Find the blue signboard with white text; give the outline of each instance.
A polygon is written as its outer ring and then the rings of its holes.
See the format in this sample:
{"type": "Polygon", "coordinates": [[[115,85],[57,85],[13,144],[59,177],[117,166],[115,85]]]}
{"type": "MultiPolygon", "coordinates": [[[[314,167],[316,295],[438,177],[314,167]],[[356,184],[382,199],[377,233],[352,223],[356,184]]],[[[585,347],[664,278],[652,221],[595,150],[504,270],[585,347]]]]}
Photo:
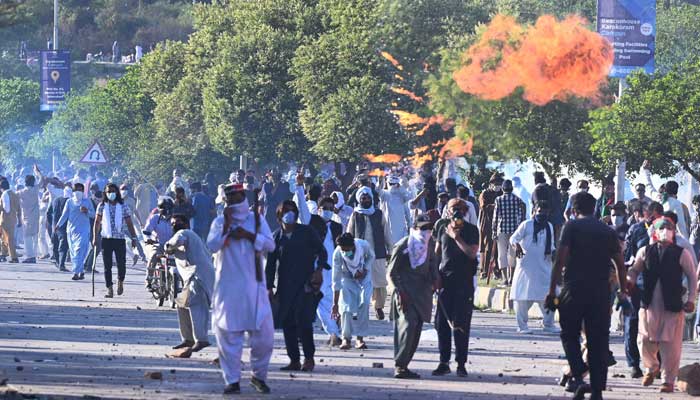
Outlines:
{"type": "Polygon", "coordinates": [[[40,111],[55,111],[65,100],[67,95],[70,90],[70,52],[67,50],[55,50],[53,51],[41,51],[40,62],[41,70],[40,95],[40,111]]]}
{"type": "Polygon", "coordinates": [[[598,32],[612,43],[614,50],[614,64],[608,76],[623,78],[633,71],[641,68],[647,73],[653,73],[655,68],[656,6],[656,0],[598,0],[598,11],[597,22],[598,32]]]}

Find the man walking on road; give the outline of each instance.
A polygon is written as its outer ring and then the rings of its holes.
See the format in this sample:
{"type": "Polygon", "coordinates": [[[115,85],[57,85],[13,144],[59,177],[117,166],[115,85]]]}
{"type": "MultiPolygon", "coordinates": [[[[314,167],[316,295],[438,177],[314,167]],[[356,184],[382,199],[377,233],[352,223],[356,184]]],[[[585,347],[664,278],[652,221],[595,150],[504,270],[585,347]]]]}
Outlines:
{"type": "Polygon", "coordinates": [[[274,332],[273,319],[261,257],[266,253],[273,251],[275,247],[270,230],[264,218],[250,211],[243,187],[239,184],[232,184],[225,187],[226,208],[223,215],[216,218],[212,223],[208,238],[207,245],[214,253],[215,278],[213,300],[212,324],[217,341],[220,362],[226,386],[224,394],[240,394],[241,360],[245,333],[248,332],[251,351],[250,361],[252,373],[251,385],[260,393],[269,393],[270,389],[265,383],[274,343],[274,332]]]}
{"type": "Polygon", "coordinates": [[[498,247],[498,262],[500,270],[504,273],[504,280],[506,285],[511,285],[513,278],[513,272],[515,265],[515,249],[510,243],[509,239],[512,234],[525,219],[525,213],[526,207],[523,201],[513,194],[513,183],[509,180],[505,180],[502,187],[504,194],[496,198],[495,205],[492,231],[498,247]]]}
{"type": "Polygon", "coordinates": [[[36,263],[36,250],[38,245],[39,223],[39,193],[35,185],[36,178],[32,175],[25,176],[25,187],[16,193],[20,201],[24,239],[25,253],[25,259],[21,262],[31,264],[36,263]]]}
{"type": "Polygon", "coordinates": [[[476,226],[464,221],[461,215],[453,214],[451,222],[438,239],[436,247],[436,253],[441,254],[440,276],[443,283],[443,287],[438,297],[438,304],[435,319],[440,355],[440,364],[431,374],[438,376],[450,373],[449,362],[451,357],[452,341],[453,335],[455,346],[455,359],[457,363],[457,376],[462,377],[469,376],[465,367],[468,356],[468,345],[469,341],[473,308],[474,290],[474,279],[478,266],[477,255],[479,247],[479,232],[476,226]]]}
{"type": "Polygon", "coordinates": [[[513,279],[510,297],[513,301],[518,327],[517,332],[523,334],[531,334],[532,332],[528,327],[528,312],[534,302],[538,304],[543,315],[543,326],[545,332],[556,333],[560,331],[554,327],[554,312],[546,310],[542,301],[546,297],[548,284],[552,268],[552,255],[554,251],[554,228],[548,221],[549,210],[547,202],[542,200],[539,203],[533,218],[520,224],[510,239],[510,243],[514,246],[518,264],[513,279]]]}
{"type": "MultiPolygon", "coordinates": [[[[587,193],[578,193],[572,197],[572,208],[576,219],[567,223],[563,229],[554,267],[552,273],[546,304],[550,305],[555,304],[555,290],[564,268],[563,286],[558,302],[558,307],[560,312],[561,340],[571,371],[572,377],[567,384],[566,391],[577,393],[577,398],[583,398],[583,393],[591,391],[591,399],[602,399],[602,392],[606,387],[607,378],[610,316],[610,260],[614,261],[619,281],[625,283],[625,269],[621,248],[615,231],[597,219],[593,217],[596,205],[595,197],[587,193]],[[580,341],[582,325],[585,325],[590,373],[590,386],[584,383],[583,375],[586,371],[586,366],[582,357],[580,341]]],[[[625,289],[621,289],[620,296],[622,300],[626,301],[625,289]]]]}
{"type": "Polygon", "coordinates": [[[421,378],[418,374],[408,369],[408,365],[413,358],[418,346],[424,322],[429,322],[432,311],[433,290],[439,286],[439,278],[437,264],[437,258],[433,250],[434,243],[431,239],[432,223],[427,215],[419,215],[408,236],[397,243],[394,249],[389,266],[389,276],[395,288],[392,294],[391,313],[391,318],[394,322],[394,350],[395,372],[394,377],[400,379],[416,379],[421,378]]]}
{"type": "Polygon", "coordinates": [[[0,189],[2,189],[2,194],[0,198],[0,233],[2,237],[0,261],[5,261],[9,255],[9,263],[19,263],[16,250],[16,241],[15,234],[16,228],[21,216],[19,196],[10,189],[9,181],[4,178],[0,182],[0,189]]]}
{"type": "Polygon", "coordinates": [[[174,349],[189,348],[191,352],[197,352],[209,346],[208,333],[210,322],[210,306],[214,282],[214,271],[211,261],[211,256],[205,244],[198,234],[189,228],[189,220],[182,215],[177,214],[171,219],[174,235],[165,245],[165,252],[174,255],[178,273],[182,278],[184,284],[183,291],[176,299],[178,303],[178,316],[180,331],[183,341],[180,345],[174,347],[174,349]]]}

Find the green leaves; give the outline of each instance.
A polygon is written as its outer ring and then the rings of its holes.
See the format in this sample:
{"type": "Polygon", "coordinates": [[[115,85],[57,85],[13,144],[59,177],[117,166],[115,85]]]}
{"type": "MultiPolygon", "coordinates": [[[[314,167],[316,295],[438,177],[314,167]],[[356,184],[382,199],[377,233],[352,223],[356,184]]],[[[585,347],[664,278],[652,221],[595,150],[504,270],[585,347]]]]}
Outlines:
{"type": "Polygon", "coordinates": [[[25,149],[24,145],[29,138],[41,129],[42,124],[47,120],[48,115],[39,111],[39,86],[38,82],[16,78],[14,79],[0,79],[0,140],[3,144],[0,148],[0,160],[7,163],[14,164],[23,157],[25,149]]]}
{"type": "Polygon", "coordinates": [[[671,176],[682,169],[698,177],[694,164],[700,162],[700,117],[698,112],[700,104],[700,59],[694,58],[674,66],[665,74],[658,73],[650,76],[638,72],[628,79],[629,86],[619,103],[607,109],[602,109],[592,113],[590,122],[586,127],[595,140],[591,148],[602,156],[602,165],[612,165],[616,159],[625,158],[631,171],[637,170],[645,159],[650,160],[653,171],[663,176],[671,176]]]}

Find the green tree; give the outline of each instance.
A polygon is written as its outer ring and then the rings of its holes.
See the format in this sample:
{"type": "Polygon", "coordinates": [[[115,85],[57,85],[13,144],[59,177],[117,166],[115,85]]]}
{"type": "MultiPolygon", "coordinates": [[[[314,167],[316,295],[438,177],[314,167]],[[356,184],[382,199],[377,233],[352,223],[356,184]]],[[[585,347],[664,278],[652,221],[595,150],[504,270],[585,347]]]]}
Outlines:
{"type": "Polygon", "coordinates": [[[29,80],[14,78],[15,79],[0,79],[0,140],[3,144],[0,148],[0,161],[7,164],[16,164],[22,160],[26,143],[35,133],[39,131],[49,116],[39,110],[39,84],[29,80]]]}
{"type": "Polygon", "coordinates": [[[654,172],[664,176],[671,176],[681,169],[700,181],[700,114],[700,59],[696,57],[675,65],[665,74],[646,75],[642,73],[636,73],[628,78],[629,87],[620,102],[610,107],[597,110],[592,113],[591,121],[586,126],[593,138],[592,151],[600,156],[602,167],[609,169],[613,167],[618,159],[625,158],[630,171],[638,170],[644,160],[648,159],[654,172]]]}
{"type": "Polygon", "coordinates": [[[151,98],[144,93],[140,84],[140,67],[132,67],[121,79],[109,81],[104,87],[94,86],[83,95],[77,94],[69,96],[65,106],[58,110],[44,128],[44,134],[32,140],[31,151],[37,157],[48,154],[53,150],[59,150],[71,160],[78,160],[94,139],[99,139],[114,164],[127,166],[141,155],[139,149],[154,148],[147,142],[152,133],[150,122],[152,111],[155,105],[151,98]]]}
{"type": "Polygon", "coordinates": [[[657,14],[656,56],[655,54],[657,69],[663,72],[670,69],[675,65],[687,59],[692,56],[700,53],[700,22],[700,6],[691,5],[680,2],[674,2],[675,7],[658,7],[657,14]]]}

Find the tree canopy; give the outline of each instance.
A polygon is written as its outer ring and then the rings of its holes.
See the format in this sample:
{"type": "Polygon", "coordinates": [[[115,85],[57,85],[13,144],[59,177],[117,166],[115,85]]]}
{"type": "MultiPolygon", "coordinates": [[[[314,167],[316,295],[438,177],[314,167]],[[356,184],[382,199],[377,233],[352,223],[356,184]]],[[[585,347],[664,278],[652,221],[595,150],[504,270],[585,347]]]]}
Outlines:
{"type": "Polygon", "coordinates": [[[700,60],[696,57],[673,66],[667,73],[659,73],[652,75],[637,73],[628,78],[629,86],[620,102],[612,106],[594,111],[587,129],[594,139],[591,150],[601,157],[602,167],[611,169],[619,158],[625,158],[631,170],[638,170],[644,160],[650,160],[653,171],[664,176],[670,176],[682,169],[700,181],[700,112],[700,60]]]}

